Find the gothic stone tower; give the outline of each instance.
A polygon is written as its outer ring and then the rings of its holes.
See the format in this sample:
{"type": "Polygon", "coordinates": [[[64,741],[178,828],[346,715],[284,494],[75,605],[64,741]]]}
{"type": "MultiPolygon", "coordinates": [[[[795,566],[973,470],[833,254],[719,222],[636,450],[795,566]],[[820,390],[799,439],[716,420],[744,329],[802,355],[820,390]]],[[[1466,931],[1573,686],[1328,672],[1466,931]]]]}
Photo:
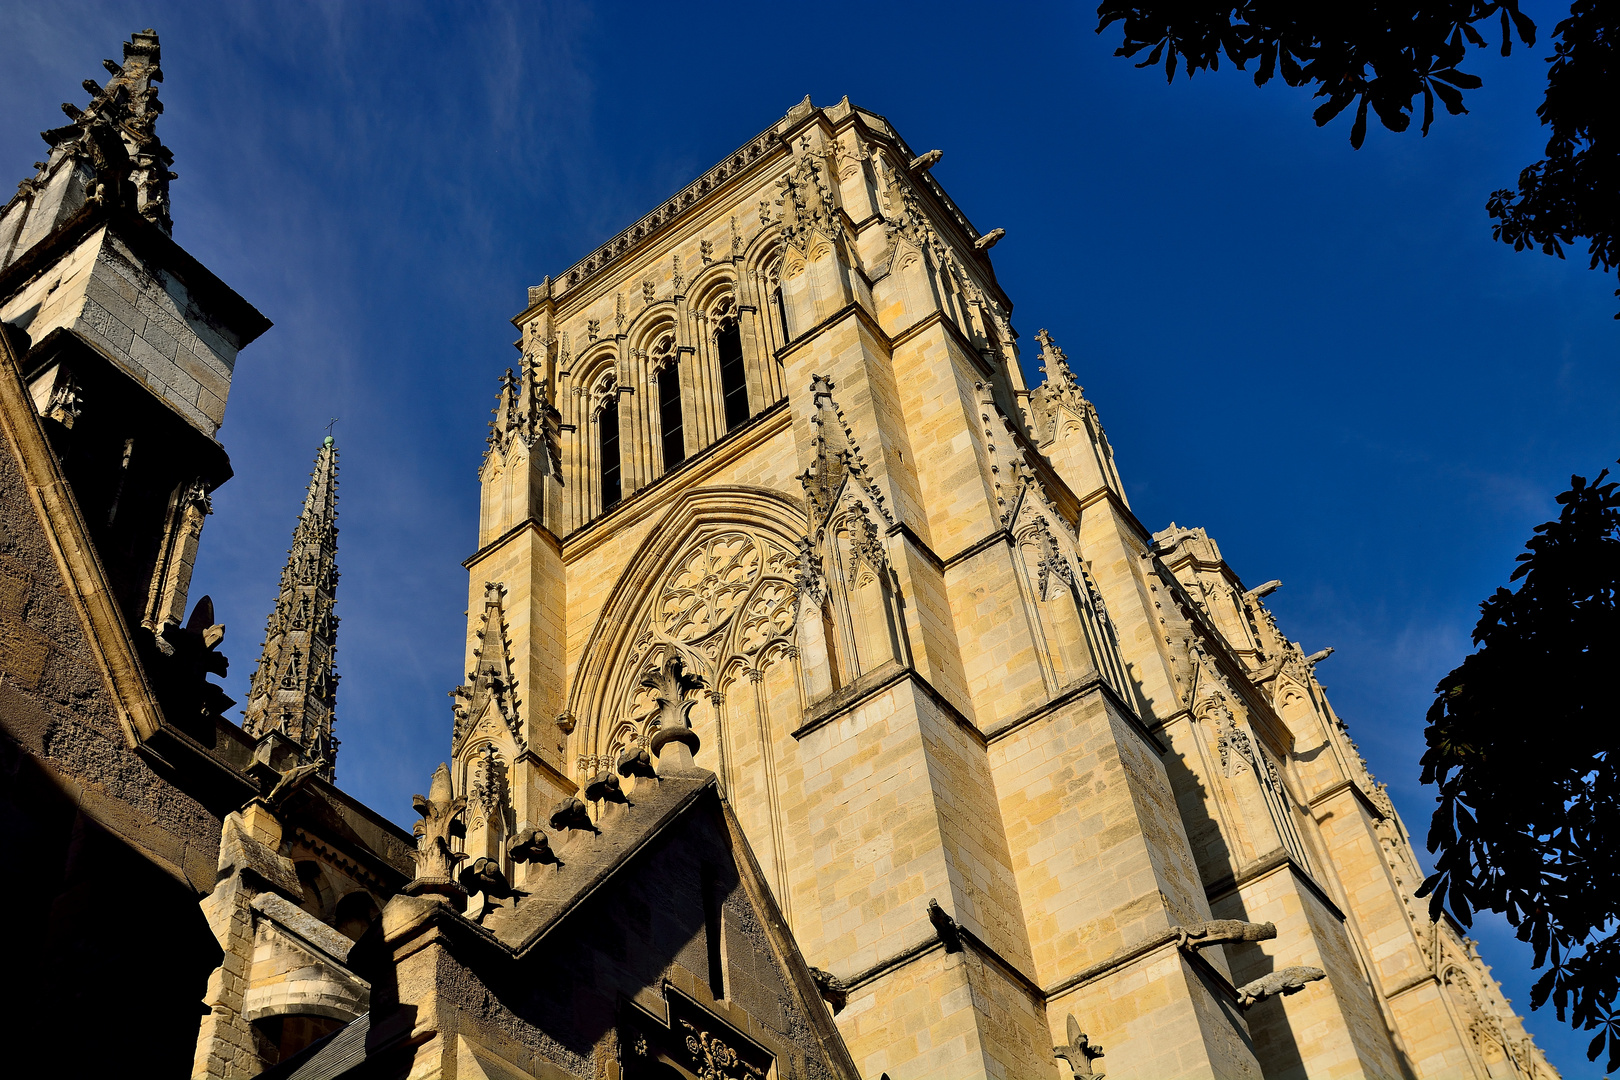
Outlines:
{"type": "MultiPolygon", "coordinates": [[[[533,288],[519,316],[521,369],[503,376],[485,460],[478,550],[469,558],[468,683],[455,691],[455,789],[473,796],[468,852],[503,859],[515,831],[546,828],[558,800],[610,791],[599,775],[659,749],[658,719],[677,696],[808,961],[825,971],[840,1028],[864,1076],[1193,1077],[1551,1075],[1473,952],[1411,899],[1418,875],[1405,830],[1355,752],[1305,657],[1197,529],[1150,533],[1131,512],[1107,438],[1060,347],[1039,334],[1044,381],[1031,391],[989,251],[1002,231],[979,232],[930,174],[941,153],[915,154],[886,120],[844,102],[819,110],[809,100],[557,278],[533,288]]],[[[541,868],[505,865],[521,884],[541,868]]]]}

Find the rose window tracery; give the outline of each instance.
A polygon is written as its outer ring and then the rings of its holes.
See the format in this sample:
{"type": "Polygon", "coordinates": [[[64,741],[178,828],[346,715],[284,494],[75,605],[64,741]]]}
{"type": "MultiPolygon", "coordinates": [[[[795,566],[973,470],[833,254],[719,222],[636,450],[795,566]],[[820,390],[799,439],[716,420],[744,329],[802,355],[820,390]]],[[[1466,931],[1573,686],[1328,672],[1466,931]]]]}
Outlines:
{"type": "Polygon", "coordinates": [[[694,692],[715,694],[731,661],[745,658],[744,670],[755,670],[769,646],[793,639],[796,595],[794,578],[799,568],[799,554],[774,540],[736,528],[703,537],[678,558],[659,589],[647,622],[619,668],[617,720],[604,747],[611,757],[633,741],[646,738],[656,726],[656,707],[639,677],[667,651],[676,649],[705,689],[694,692]]]}
{"type": "Polygon", "coordinates": [[[670,577],[659,603],[660,624],[664,633],[680,642],[690,642],[703,637],[724,624],[743,601],[749,588],[758,575],[761,561],[759,549],[752,539],[741,533],[728,533],[709,539],[690,553],[679,571],[670,577]]]}

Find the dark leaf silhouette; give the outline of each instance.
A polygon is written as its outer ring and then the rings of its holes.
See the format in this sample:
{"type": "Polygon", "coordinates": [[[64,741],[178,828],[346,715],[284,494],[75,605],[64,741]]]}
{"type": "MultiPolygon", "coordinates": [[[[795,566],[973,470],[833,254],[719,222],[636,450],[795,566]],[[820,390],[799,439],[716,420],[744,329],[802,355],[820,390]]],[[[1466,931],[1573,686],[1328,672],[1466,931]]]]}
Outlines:
{"type": "Polygon", "coordinates": [[[1620,484],[1606,481],[1606,470],[1591,484],[1577,475],[1559,498],[1560,517],[1539,526],[1512,574],[1517,590],[1501,588],[1485,601],[1473,637],[1477,650],[1440,681],[1427,720],[1422,780],[1439,788],[1427,846],[1436,855],[1435,872],[1421,887],[1437,917],[1445,910],[1466,927],[1479,909],[1500,912],[1533,949],[1535,967],[1548,966],[1530,993],[1533,1009],[1552,1001],[1559,1019],[1598,1033],[1589,1046],[1593,1058],[1608,1044],[1611,1070],[1620,1064],[1620,1018],[1614,1006],[1620,987],[1620,728],[1609,686],[1620,646],[1620,484]]]}
{"type": "MultiPolygon", "coordinates": [[[[1217,71],[1223,57],[1243,71],[1254,60],[1256,86],[1265,84],[1278,72],[1289,87],[1311,87],[1322,102],[1312,114],[1317,126],[1326,126],[1354,102],[1358,104],[1349,134],[1354,149],[1364,145],[1369,107],[1391,131],[1406,131],[1423,97],[1421,133],[1427,135],[1435,119],[1436,96],[1452,116],[1467,113],[1462,92],[1482,87],[1481,77],[1460,69],[1469,48],[1485,48],[1494,22],[1502,54],[1510,56],[1514,39],[1533,46],[1538,38],[1535,23],[1519,9],[1519,0],[1436,0],[1335,5],[1291,3],[1286,0],[1147,0],[1101,0],[1098,33],[1118,23],[1124,37],[1115,54],[1128,58],[1150,49],[1141,66],[1152,66],[1163,56],[1167,78],[1173,81],[1179,56],[1189,77],[1200,71],[1217,71]]],[[[1620,95],[1620,75],[1616,69],[1616,43],[1620,38],[1620,5],[1608,0],[1574,0],[1568,16],[1556,25],[1546,96],[1536,113],[1550,130],[1544,158],[1521,171],[1517,187],[1495,190],[1485,204],[1495,238],[1521,252],[1530,247],[1563,259],[1565,246],[1586,239],[1591,269],[1620,270],[1620,136],[1613,118],[1620,95]]]]}

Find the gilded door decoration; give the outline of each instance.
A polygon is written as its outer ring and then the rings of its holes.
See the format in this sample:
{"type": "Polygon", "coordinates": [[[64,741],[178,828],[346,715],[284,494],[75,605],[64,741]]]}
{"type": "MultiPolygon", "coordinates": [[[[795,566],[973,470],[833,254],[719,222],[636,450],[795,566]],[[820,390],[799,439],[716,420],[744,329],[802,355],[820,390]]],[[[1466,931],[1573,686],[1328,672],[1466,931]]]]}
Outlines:
{"type": "Polygon", "coordinates": [[[717,1037],[699,1029],[684,1019],[681,1024],[688,1032],[684,1042],[697,1068],[699,1080],[746,1080],[750,1078],[762,1078],[766,1075],[765,1071],[741,1060],[736,1050],[717,1037]]]}

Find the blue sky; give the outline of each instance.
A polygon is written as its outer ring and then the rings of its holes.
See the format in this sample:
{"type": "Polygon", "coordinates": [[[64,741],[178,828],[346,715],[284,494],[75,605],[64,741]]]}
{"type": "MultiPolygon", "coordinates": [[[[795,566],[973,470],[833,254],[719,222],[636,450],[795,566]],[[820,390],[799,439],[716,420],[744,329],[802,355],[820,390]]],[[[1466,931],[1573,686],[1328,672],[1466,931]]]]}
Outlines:
{"type": "MultiPolygon", "coordinates": [[[[1538,156],[1545,137],[1535,119],[1556,6],[1529,3],[1544,42],[1507,60],[1480,51],[1468,67],[1487,79],[1463,118],[1441,117],[1428,139],[1373,130],[1359,153],[1348,148],[1348,115],[1318,131],[1308,96],[1226,71],[1173,85],[1110,55],[1116,35],[1095,36],[1090,5],[714,5],[14,3],[0,2],[0,176],[25,177],[44,146],[37,138],[132,30],[155,26],[163,40],[163,138],[175,153],[174,236],[277,324],[240,358],[222,438],[238,475],[216,494],[193,590],[213,594],[234,660],[228,691],[243,699],[312,457],[333,415],[341,454],[339,782],[401,823],[449,744],[449,689],[460,681],[466,557],[475,548],[478,461],[499,372],[514,361],[512,317],[541,276],[558,272],[768,124],[806,93],[826,105],[844,96],[893,120],[914,148],[946,151],[935,174],[981,230],[1008,230],[994,257],[1028,355],[1042,325],[1066,348],[1110,432],[1134,508],[1147,525],[1204,525],[1245,581],[1284,580],[1269,602],[1306,649],[1338,648],[1318,672],[1421,843],[1433,797],[1417,785],[1422,716],[1435,681],[1466,654],[1477,610],[1574,472],[1591,476],[1620,456],[1620,372],[1613,278],[1491,241],[1483,202],[1538,156]]],[[[1515,1003],[1528,1009],[1528,951],[1485,920],[1477,933],[1515,1003]]],[[[1545,1011],[1527,1021],[1566,1076],[1591,1075],[1583,1043],[1545,1011]]]]}

